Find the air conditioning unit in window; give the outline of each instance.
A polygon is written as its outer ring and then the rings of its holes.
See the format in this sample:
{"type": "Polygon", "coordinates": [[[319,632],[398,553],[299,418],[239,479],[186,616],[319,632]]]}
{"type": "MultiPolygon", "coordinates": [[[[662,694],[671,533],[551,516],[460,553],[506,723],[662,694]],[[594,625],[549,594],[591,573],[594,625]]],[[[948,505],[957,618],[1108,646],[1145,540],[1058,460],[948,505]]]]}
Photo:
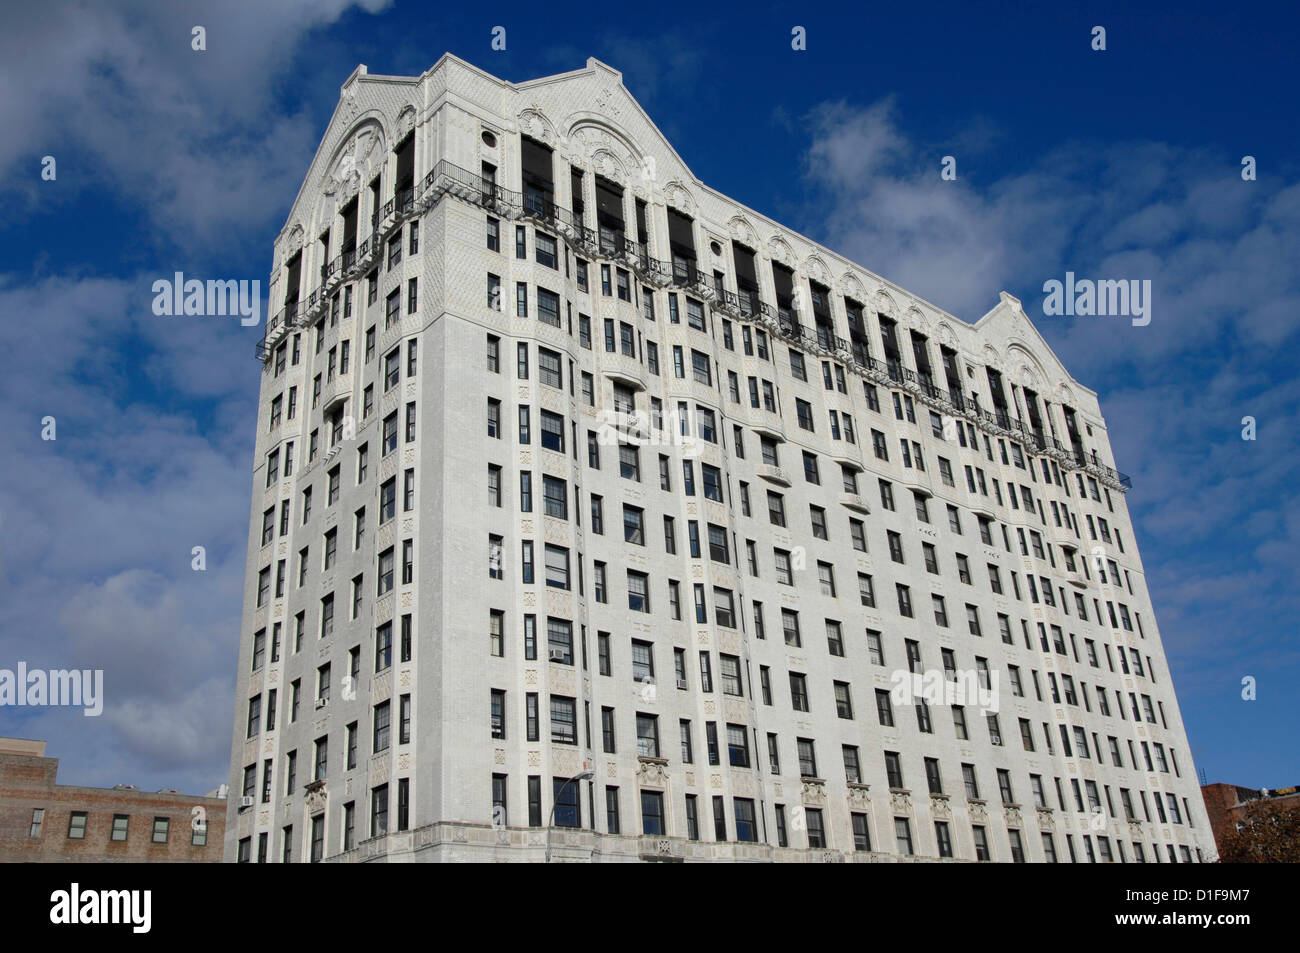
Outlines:
{"type": "Polygon", "coordinates": [[[240,801],[240,809],[243,810],[252,808],[254,804],[254,798],[251,796],[241,796],[240,801]]]}
{"type": "Polygon", "coordinates": [[[324,708],[328,702],[328,698],[323,697],[316,699],[315,706],[317,710],[324,708]]]}
{"type": "Polygon", "coordinates": [[[686,690],[688,686],[686,678],[679,678],[676,680],[677,688],[681,690],[686,690]]]}
{"type": "Polygon", "coordinates": [[[565,653],[563,650],[555,649],[549,649],[549,657],[550,661],[561,662],[561,663],[565,662],[565,653]]]}

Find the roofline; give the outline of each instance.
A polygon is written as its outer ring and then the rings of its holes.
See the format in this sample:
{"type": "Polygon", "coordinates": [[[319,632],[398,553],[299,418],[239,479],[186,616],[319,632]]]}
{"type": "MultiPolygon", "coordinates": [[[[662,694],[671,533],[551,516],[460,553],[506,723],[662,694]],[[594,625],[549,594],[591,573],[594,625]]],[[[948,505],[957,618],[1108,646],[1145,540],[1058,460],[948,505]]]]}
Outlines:
{"type": "MultiPolygon", "coordinates": [[[[792,232],[816,252],[826,255],[862,272],[915,307],[924,306],[936,314],[938,320],[949,320],[976,331],[1000,309],[1015,308],[1033,329],[1039,343],[1054,359],[1069,381],[1090,396],[1099,405],[1098,392],[1079,381],[1068,369],[1024,310],[1021,300],[1005,290],[999,291],[999,301],[979,318],[972,322],[958,316],[861,264],[724,193],[700,179],[636,97],[625,85],[621,71],[594,57],[588,57],[585,67],[535,78],[517,83],[497,76],[447,50],[419,77],[378,74],[370,74],[365,64],[359,64],[340,87],[340,100],[326,125],[326,133],[333,125],[345,91],[356,82],[368,81],[417,85],[451,62],[502,88],[518,92],[588,74],[607,73],[616,81],[650,127],[701,191],[732,206],[779,231],[792,232]]],[[[282,229],[287,226],[309,180],[304,178],[282,229]]],[[[316,155],[325,143],[323,138],[316,155]]]]}

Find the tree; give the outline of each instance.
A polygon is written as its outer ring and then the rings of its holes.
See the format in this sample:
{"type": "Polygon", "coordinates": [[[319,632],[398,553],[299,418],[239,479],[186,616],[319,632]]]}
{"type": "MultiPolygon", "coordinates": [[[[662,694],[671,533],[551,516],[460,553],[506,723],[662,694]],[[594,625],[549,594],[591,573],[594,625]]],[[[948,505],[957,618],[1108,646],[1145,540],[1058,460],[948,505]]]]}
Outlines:
{"type": "Polygon", "coordinates": [[[1300,863],[1300,806],[1282,810],[1272,809],[1267,799],[1250,802],[1239,826],[1226,832],[1218,845],[1220,863],[1300,863]]]}

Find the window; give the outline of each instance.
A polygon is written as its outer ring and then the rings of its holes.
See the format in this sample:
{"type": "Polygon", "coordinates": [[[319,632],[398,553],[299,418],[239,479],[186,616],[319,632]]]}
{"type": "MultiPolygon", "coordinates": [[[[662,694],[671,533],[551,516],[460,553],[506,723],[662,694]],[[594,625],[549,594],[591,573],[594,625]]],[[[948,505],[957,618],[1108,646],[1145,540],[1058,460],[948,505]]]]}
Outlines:
{"type": "MultiPolygon", "coordinates": [[[[541,443],[544,448],[558,452],[563,453],[565,448],[564,416],[545,410],[541,410],[541,443]]],[[[521,417],[521,428],[523,426],[521,417]]],[[[525,442],[521,437],[521,442],[525,442]]]]}
{"type": "Polygon", "coordinates": [[[540,287],[537,290],[538,315],[539,320],[555,327],[561,327],[559,298],[556,293],[540,287]]]}
{"type": "Polygon", "coordinates": [[[786,585],[793,586],[793,581],[791,555],[789,551],[778,549],[774,549],[774,557],[776,572],[776,578],[779,583],[786,585]]]}
{"type": "Polygon", "coordinates": [[[910,588],[902,584],[896,584],[896,588],[899,611],[900,615],[907,617],[913,617],[913,613],[910,592],[910,588]]]}
{"type": "Polygon", "coordinates": [[[524,616],[524,640],[525,658],[529,660],[535,660],[537,657],[536,634],[536,615],[528,614],[524,616]]]}
{"type": "Polygon", "coordinates": [[[567,666],[573,665],[573,623],[565,619],[556,619],[546,618],[546,641],[547,657],[553,662],[558,662],[567,666]]]}
{"type": "Polygon", "coordinates": [[[810,508],[812,531],[814,538],[825,540],[828,539],[825,510],[824,508],[813,505],[810,508]]]}
{"type": "Polygon", "coordinates": [[[614,722],[614,709],[609,707],[601,707],[602,750],[606,753],[616,753],[616,740],[614,722]]]}
{"type": "Polygon", "coordinates": [[[864,522],[856,519],[850,519],[850,529],[851,537],[854,549],[863,552],[868,552],[865,534],[864,522]]]}
{"type": "Polygon", "coordinates": [[[818,561],[818,569],[819,585],[822,594],[833,598],[837,595],[834,577],[834,568],[832,564],[818,561]]]}
{"type": "Polygon", "coordinates": [[[504,653],[504,611],[492,609],[490,613],[489,626],[489,640],[490,654],[497,657],[502,657],[504,653]]]}
{"type": "Polygon", "coordinates": [[[492,689],[490,695],[490,718],[491,738],[496,739],[506,739],[505,706],[505,690],[492,689]]]}
{"type": "Polygon", "coordinates": [[[806,684],[806,678],[803,674],[791,672],[789,678],[792,706],[795,711],[809,712],[809,701],[806,684]]]}
{"type": "Polygon", "coordinates": [[[578,744],[576,721],[576,700],[571,697],[552,695],[550,699],[551,725],[551,740],[555,743],[574,745],[578,744]]]}
{"type": "Polygon", "coordinates": [[[943,795],[943,790],[942,781],[938,759],[926,757],[924,761],[928,789],[929,793],[934,794],[943,795]]]}
{"type": "Polygon", "coordinates": [[[853,716],[853,709],[850,691],[848,683],[836,681],[834,685],[834,692],[838,717],[851,720],[853,716]]]}
{"type": "Polygon", "coordinates": [[[751,798],[737,798],[733,800],[736,830],[736,840],[743,842],[753,842],[758,840],[758,831],[756,823],[754,802],[751,798]]]}
{"type": "Polygon", "coordinates": [[[818,778],[815,750],[815,744],[813,740],[804,738],[797,738],[797,747],[800,776],[804,778],[818,778]]]}
{"type": "Polygon", "coordinates": [[[637,750],[640,757],[659,758],[659,741],[657,716],[638,712],[636,716],[637,734],[637,750]]]}
{"type": "Polygon", "coordinates": [[[867,630],[866,633],[870,659],[872,664],[882,666],[885,664],[884,660],[882,642],[880,633],[872,630],[867,630]]]}
{"type": "Polygon", "coordinates": [[[538,741],[540,737],[538,695],[534,693],[526,693],[526,740],[532,742],[538,741]]]}
{"type": "Polygon", "coordinates": [[[691,354],[691,361],[693,378],[698,383],[708,387],[712,387],[712,376],[709,356],[702,352],[692,349],[691,354]]]}
{"type": "Polygon", "coordinates": [[[813,484],[820,484],[817,458],[815,454],[804,450],[803,455],[804,469],[806,481],[813,484]]]}
{"type": "Polygon", "coordinates": [[[876,701],[879,725],[890,727],[894,727],[894,720],[890,695],[889,691],[884,689],[876,689],[876,701]]]}
{"type": "Polygon", "coordinates": [[[378,562],[378,576],[377,595],[381,596],[391,591],[394,584],[394,565],[395,557],[394,548],[390,547],[380,554],[378,562]]]}
{"type": "Polygon", "coordinates": [[[640,546],[645,546],[645,538],[643,520],[643,509],[625,504],[623,508],[624,538],[626,542],[640,546]]]}
{"type": "Polygon", "coordinates": [[[887,531],[887,535],[890,554],[892,561],[901,564],[905,563],[900,534],[893,531],[887,531]]]}
{"type": "Polygon", "coordinates": [[[70,813],[67,839],[84,839],[87,822],[87,812],[75,811],[70,813]]]}
{"type": "Polygon", "coordinates": [[[891,789],[906,790],[902,768],[901,756],[896,752],[884,752],[888,784],[891,789]]]}
{"type": "Polygon", "coordinates": [[[557,267],[556,239],[537,230],[535,234],[535,258],[538,263],[553,269],[557,267]]]}
{"type": "MultiPolygon", "coordinates": [[[[568,499],[567,484],[565,480],[545,474],[543,478],[544,504],[545,515],[559,519],[567,519],[568,507],[568,499]]],[[[531,499],[528,507],[531,509],[531,499]]]]}
{"type": "Polygon", "coordinates": [[[388,833],[388,785],[384,784],[373,788],[371,792],[371,810],[370,837],[376,837],[388,833]]]}
{"type": "Polygon", "coordinates": [[[651,612],[650,605],[649,586],[647,574],[631,570],[627,570],[628,588],[628,605],[630,610],[647,613],[651,612]]]}
{"type": "Polygon", "coordinates": [[[164,844],[168,842],[170,823],[170,819],[166,817],[154,817],[153,822],[152,835],[151,839],[152,843],[164,844]]]}
{"type": "Polygon", "coordinates": [[[801,399],[796,399],[796,408],[798,423],[801,428],[810,431],[814,431],[814,424],[811,404],[801,399]]]}
{"type": "Polygon", "coordinates": [[[620,834],[619,789],[613,785],[605,788],[606,800],[607,832],[611,834],[620,834]]]}
{"type": "MultiPolygon", "coordinates": [[[[641,795],[641,806],[643,834],[652,835],[660,835],[666,832],[665,825],[663,801],[663,796],[662,792],[642,790],[641,795]]],[[[688,801],[688,812],[693,802],[688,801]]]]}
{"type": "Polygon", "coordinates": [[[569,575],[569,549],[551,544],[545,544],[545,553],[546,585],[566,590],[570,588],[569,575]]]}
{"type": "Polygon", "coordinates": [[[792,608],[781,608],[781,630],[785,637],[785,644],[794,646],[796,649],[802,645],[802,638],[800,632],[800,614],[792,608]]]}
{"type": "Polygon", "coordinates": [[[332,528],[325,533],[324,542],[324,558],[323,571],[327,572],[332,569],[335,562],[337,549],[337,528],[332,528]]]}

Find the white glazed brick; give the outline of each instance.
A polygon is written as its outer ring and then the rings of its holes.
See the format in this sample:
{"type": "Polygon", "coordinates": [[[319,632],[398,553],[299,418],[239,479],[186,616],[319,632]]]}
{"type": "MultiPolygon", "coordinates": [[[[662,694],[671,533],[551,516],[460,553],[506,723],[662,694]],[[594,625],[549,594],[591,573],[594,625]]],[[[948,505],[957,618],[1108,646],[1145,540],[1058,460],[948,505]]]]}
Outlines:
{"type": "MultiPolygon", "coordinates": [[[[264,681],[281,689],[277,730],[263,746],[276,767],[275,810],[228,825],[227,858],[233,860],[239,838],[269,830],[276,858],[284,823],[303,839],[312,819],[300,787],[310,775],[315,668],[329,660],[335,695],[323,713],[331,754],[325,803],[326,855],[335,859],[542,860],[546,837],[527,825],[526,777],[543,778],[543,821],[551,801],[548,778],[604,763],[593,799],[582,789],[583,822],[605,830],[605,781],[620,787],[622,835],[557,831],[551,843],[560,859],[635,860],[647,855],[720,860],[897,861],[893,819],[908,816],[918,857],[935,856],[934,819],[949,822],[957,860],[974,859],[970,824],[985,824],[994,860],[1008,860],[1007,824],[1020,830],[1029,860],[1043,859],[1039,831],[1050,830],[1062,861],[1068,832],[1082,861],[1089,819],[1074,810],[1070,778],[1107,784],[1118,811],[1119,788],[1173,793],[1190,803],[1196,826],[1104,822],[1111,843],[1175,844],[1213,850],[1122,491],[1109,489],[1114,508],[1052,491],[1079,518],[1101,516],[1124,535],[1126,551],[1106,550],[1133,579],[1133,595],[1088,581],[1088,599],[1123,601],[1143,618],[1144,639],[989,591],[985,563],[1025,576],[1015,530],[1034,528],[1057,547],[1058,568],[1034,567],[1069,592],[1058,543],[1093,546],[965,490],[965,462],[1043,494],[1043,482],[930,435],[928,407],[915,397],[916,427],[894,421],[888,387],[880,386],[881,415],[868,411],[859,375],[847,372],[847,394],[822,389],[821,356],[804,347],[808,382],[791,376],[786,342],[770,339],[771,363],[743,356],[740,323],[733,320],[736,351],[721,347],[721,312],[710,312],[711,337],[669,322],[665,292],[656,292],[656,323],[644,322],[638,308],[600,295],[600,261],[589,262],[589,294],[559,272],[514,257],[514,221],[501,217],[501,252],[484,247],[484,209],[446,196],[420,216],[420,252],[380,275],[378,301],[367,307],[364,276],[355,283],[354,316],[329,329],[320,355],[304,332],[301,366],[262,373],[261,406],[297,383],[300,415],[269,435],[259,425],[231,772],[232,789],[242,786],[252,637],[269,616],[255,604],[266,452],[292,438],[299,463],[284,495],[292,501],[288,592],[268,618],[283,621],[281,656],[264,681]],[[537,381],[537,344],[561,351],[563,369],[594,373],[600,408],[613,399],[601,337],[604,317],[628,322],[660,345],[660,374],[640,377],[670,411],[680,399],[714,408],[726,446],[705,451],[724,471],[726,505],[704,501],[698,461],[695,497],[682,496],[681,460],[671,448],[642,447],[640,485],[619,479],[616,447],[601,446],[601,470],[585,466],[590,409],[537,381]],[[911,708],[895,706],[895,728],[877,725],[874,695],[905,662],[903,638],[919,640],[926,669],[940,667],[940,647],[952,647],[963,670],[985,657],[1007,687],[1007,664],[1020,666],[1028,698],[1002,697],[1002,747],[990,746],[979,712],[967,706],[971,740],[956,739],[949,710],[932,705],[933,734],[919,734],[911,708]],[[334,634],[317,652],[321,587],[296,587],[297,553],[306,546],[316,576],[326,516],[323,468],[305,463],[310,430],[328,431],[311,401],[311,382],[331,345],[352,341],[354,437],[341,450],[343,493],[327,517],[339,525],[334,634]],[[393,544],[398,613],[414,615],[415,658],[401,669],[400,691],[413,696],[412,743],[399,746],[395,707],[390,751],[370,757],[372,705],[392,692],[392,677],[374,680],[377,553],[393,544]],[[1047,671],[1087,681],[1161,700],[1168,725],[1142,725],[1049,700],[1047,671]],[[1043,748],[1043,721],[1119,737],[1125,765],[1066,759],[1043,748]],[[1155,663],[1158,681],[1092,669],[1083,657],[1083,639],[1133,646],[1155,663]],[[692,586],[734,588],[745,630],[694,624],[692,586]],[[591,743],[574,748],[549,743],[549,694],[576,696],[580,736],[589,703],[591,743]],[[735,837],[734,797],[754,799],[762,844],[714,843],[712,797],[724,797],[729,839],[735,837]],[[1025,648],[1018,621],[1056,623],[1076,635],[1083,663],[1025,648]],[[380,367],[387,346],[419,344],[419,378],[385,399],[380,367]],[[418,441],[386,459],[380,455],[382,417],[417,399],[418,441]],[[542,451],[540,408],[553,407],[578,422],[577,459],[542,451]],[[714,389],[672,378],[672,344],[707,352],[714,365],[714,389]],[[420,313],[383,332],[384,296],[414,276],[420,283],[420,313]],[[563,613],[574,622],[574,668],[547,662],[546,616],[563,613]],[[1131,769],[1128,739],[1175,749],[1181,775],[1131,769]],[[544,586],[546,540],[568,544],[574,592],[564,595],[544,586]],[[756,425],[778,429],[787,488],[762,479],[756,425]],[[389,783],[389,835],[370,840],[366,770],[389,783]],[[641,838],[638,787],[664,791],[668,836],[641,838]],[[1012,553],[981,545],[972,507],[993,511],[1012,536],[1012,553]],[[658,715],[661,765],[637,759],[636,713],[658,715]],[[632,676],[631,639],[652,641],[657,683],[652,697],[632,676]],[[626,609],[626,569],[648,572],[654,613],[646,617],[626,609]],[[545,518],[542,472],[568,480],[569,520],[545,518]],[[746,378],[770,379],[779,392],[782,417],[748,407],[746,378]],[[776,584],[772,547],[808,551],[794,588],[776,584]],[[793,817],[799,804],[823,810],[828,846],[813,849],[793,817]],[[728,767],[726,722],[749,728],[751,769],[728,767]],[[536,322],[537,284],[560,293],[563,334],[536,322]],[[645,549],[622,543],[622,503],[645,507],[645,549]],[[720,651],[742,657],[745,697],[723,696],[720,651]],[[841,459],[856,465],[865,515],[839,502],[841,459]],[[508,830],[492,829],[491,777],[508,775],[508,830]],[[736,569],[708,559],[708,522],[725,525],[736,569]],[[491,688],[506,690],[507,738],[488,736],[488,700],[491,688]],[[795,746],[798,737],[815,739],[820,783],[800,780],[795,746]],[[505,580],[490,580],[485,570],[488,532],[505,538],[505,580]],[[828,439],[829,409],[853,415],[857,446],[828,439]],[[488,655],[488,611],[506,612],[505,657],[488,655]],[[781,607],[799,610],[803,646],[788,650],[781,635],[781,607]],[[411,779],[410,831],[395,832],[398,777],[411,779]],[[396,479],[397,519],[378,526],[379,483],[396,479]],[[502,400],[502,440],[486,439],[483,414],[487,395],[502,400]],[[888,790],[885,750],[901,752],[908,794],[888,790]],[[927,471],[900,467],[898,437],[922,443],[927,471]],[[789,671],[806,675],[812,711],[791,710],[789,671]],[[960,781],[962,763],[975,764],[985,805],[968,804],[960,781]],[[840,746],[858,746],[865,786],[846,782],[840,746]],[[355,699],[344,699],[340,685],[354,645],[362,655],[355,699]],[[926,793],[924,757],[940,759],[946,800],[926,793]],[[867,815],[873,851],[854,851],[850,812],[867,815]],[[288,750],[298,751],[299,791],[286,797],[280,773],[288,750]],[[533,538],[536,585],[520,583],[520,539],[533,538]],[[487,463],[503,466],[501,509],[486,504],[487,463]],[[823,633],[827,617],[841,622],[846,657],[831,657],[823,633]],[[523,615],[537,615],[538,660],[523,658],[523,615]],[[357,846],[341,850],[344,801],[356,804],[357,846]],[[540,736],[527,740],[523,708],[529,692],[539,696],[540,736]],[[415,585],[400,585],[403,538],[415,539],[415,585]],[[854,719],[836,717],[834,681],[852,685],[854,719]],[[882,630],[887,665],[869,665],[864,631],[882,630]],[[615,709],[616,752],[601,751],[601,708],[615,709]],[[1011,770],[1018,809],[1003,810],[995,769],[1011,770]],[[533,472],[533,513],[518,512],[518,471],[533,472]],[[358,769],[344,770],[345,725],[358,724],[358,769]],[[517,444],[516,405],[532,405],[532,444],[517,444]],[[415,468],[417,519],[403,513],[403,472],[415,468]],[[932,494],[928,527],[912,516],[911,486],[932,494]],[[701,842],[686,841],[686,794],[696,794],[701,842]],[[767,489],[784,494],[787,528],[767,520],[767,489]],[[895,610],[894,583],[910,585],[915,619],[902,619],[895,610]],[[611,633],[612,675],[596,675],[600,631],[611,633]],[[831,538],[812,538],[808,505],[825,507],[831,538]],[[485,307],[487,272],[501,276],[503,312],[485,307]],[[486,333],[500,337],[500,376],[485,371],[486,333]],[[859,605],[858,571],[874,576],[877,609],[859,605]],[[515,381],[515,344],[530,343],[530,380],[515,381]],[[817,561],[835,565],[836,598],[819,592],[817,561]],[[950,628],[930,624],[930,593],[945,595],[950,628]],[[514,282],[530,283],[530,317],[514,317],[514,282]],[[848,518],[866,522],[870,553],[849,545],[848,518]],[[682,763],[678,719],[691,719],[694,763],[682,763]],[[593,561],[606,563],[608,604],[593,599],[593,561]],[[1029,773],[1042,775],[1051,812],[1033,809],[1029,773]],[[804,482],[801,450],[818,453],[821,487],[804,482]],[[667,615],[667,579],[681,581],[682,621],[667,615]],[[687,521],[699,520],[704,559],[688,558],[687,521]],[[907,564],[890,561],[885,529],[903,534],[907,564]],[[658,453],[670,454],[673,494],[658,490],[658,453]],[[707,764],[707,721],[718,722],[720,765],[707,764]],[[798,428],[794,399],[812,403],[816,433],[798,428]],[[700,692],[699,651],[710,652],[714,693],[700,692]],[[578,313],[591,315],[594,350],[577,346],[578,313]],[[965,634],[965,603],[979,606],[984,637],[965,634]],[[871,428],[885,432],[891,461],[883,464],[871,452],[871,428]],[[676,688],[674,647],[686,649],[688,691],[676,688]],[[1021,750],[1017,717],[1033,722],[1037,752],[1021,750]],[[352,551],[353,513],[366,506],[366,541],[352,551]],[[592,493],[604,497],[604,535],[591,532],[592,493]],[[926,573],[920,542],[936,544],[942,574],[926,573]],[[778,848],[774,805],[784,804],[790,847],[778,848]],[[781,774],[768,771],[767,733],[780,739],[781,774]],[[352,620],[350,580],[364,575],[362,611],[352,620]],[[893,482],[896,512],[881,508],[877,479],[893,482]],[[677,553],[663,551],[664,515],[675,518],[677,553]],[[369,445],[368,478],[356,486],[356,448],[369,445]],[[939,482],[936,456],[952,460],[957,488],[939,482]],[[995,613],[1011,615],[1014,645],[999,641],[995,613]],[[964,535],[947,530],[946,502],[961,507],[964,535]],[[302,684],[299,720],[289,721],[288,684],[302,684]],[[314,485],[313,520],[301,525],[301,490],[314,485]],[[769,668],[773,706],[759,701],[759,667],[769,668]],[[958,581],[954,553],[968,555],[974,586],[958,581]],[[764,604],[767,639],[754,637],[753,601],[764,604]],[[294,616],[306,616],[303,652],[293,653],[294,616]],[[372,324],[384,343],[365,361],[365,332],[372,324]],[[741,404],[726,397],[728,368],[740,376],[741,404]],[[365,384],[375,384],[375,411],[360,419],[365,384]],[[758,548],[759,578],[746,569],[745,540],[758,548]],[[734,454],[732,423],[745,427],[745,458],[734,454]],[[748,483],[752,517],[740,515],[739,482],[748,483]],[[580,673],[582,626],[586,626],[588,670],[580,673]],[[586,594],[575,592],[580,551],[586,594]],[[1056,802],[1056,777],[1063,782],[1067,811],[1056,802]],[[1038,671],[1045,702],[1034,698],[1033,671],[1038,671]]],[[[904,352],[910,329],[942,344],[957,351],[964,385],[986,395],[985,364],[1056,405],[1070,404],[1104,462],[1112,459],[1096,395],[1068,374],[1009,295],[973,326],[698,182],[608,67],[595,61],[576,73],[511,85],[447,55],[423,78],[351,77],[273,254],[274,286],[282,294],[287,259],[302,248],[302,276],[320,274],[319,236],[329,227],[336,255],[340,207],[359,191],[362,222],[369,222],[369,181],[382,171],[385,201],[392,195],[395,141],[414,127],[416,184],[439,159],[475,172],[489,160],[502,187],[518,190],[521,132],[554,148],[556,203],[571,208],[568,163],[582,167],[591,210],[593,173],[617,181],[648,205],[652,255],[666,260],[668,206],[693,216],[699,263],[735,289],[729,240],[756,250],[761,298],[774,302],[771,260],[829,287],[838,334],[847,338],[843,295],[896,320],[904,352]],[[481,141],[484,128],[499,138],[493,150],[481,141]]],[[[868,318],[874,355],[883,353],[875,321],[868,318]]],[[[400,650],[400,618],[394,618],[394,663],[400,650]]]]}

